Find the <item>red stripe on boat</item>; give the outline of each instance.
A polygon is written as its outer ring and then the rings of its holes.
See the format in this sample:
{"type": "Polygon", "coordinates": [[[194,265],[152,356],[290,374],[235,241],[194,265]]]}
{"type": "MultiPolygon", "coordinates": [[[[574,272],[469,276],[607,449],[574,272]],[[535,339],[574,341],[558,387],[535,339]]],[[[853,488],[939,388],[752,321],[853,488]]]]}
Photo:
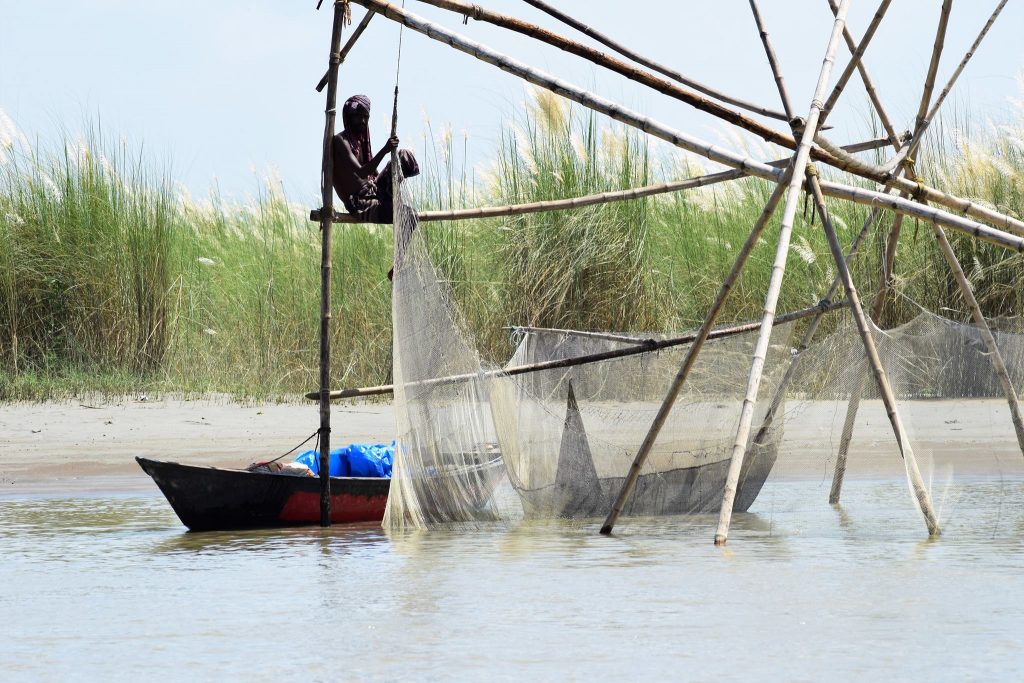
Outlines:
{"type": "MultiPolygon", "coordinates": [[[[373,521],[382,521],[387,501],[387,495],[373,496],[360,496],[347,494],[331,495],[331,523],[336,524],[373,521]]],[[[293,492],[288,499],[279,514],[280,521],[291,523],[317,523],[320,518],[320,494],[312,492],[293,492]]]]}

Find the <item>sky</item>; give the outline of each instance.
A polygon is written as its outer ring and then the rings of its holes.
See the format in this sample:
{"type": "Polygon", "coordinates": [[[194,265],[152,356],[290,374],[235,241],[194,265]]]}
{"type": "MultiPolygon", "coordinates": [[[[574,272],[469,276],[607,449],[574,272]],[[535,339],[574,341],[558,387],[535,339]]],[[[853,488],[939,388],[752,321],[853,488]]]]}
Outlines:
{"type": "MultiPolygon", "coordinates": [[[[272,173],[295,201],[316,202],[325,98],[313,89],[326,68],[331,28],[330,0],[317,12],[315,0],[179,0],[175,2],[85,0],[0,0],[0,108],[33,144],[51,147],[97,123],[106,137],[123,138],[199,196],[215,185],[227,196],[242,198],[257,191],[260,178],[272,173]]],[[[648,0],[626,3],[609,0],[549,0],[553,4],[633,49],[723,91],[778,109],[778,97],[746,0],[648,0]]],[[[471,165],[485,167],[502,132],[528,97],[527,85],[507,73],[407,29],[403,32],[399,85],[399,133],[403,146],[422,151],[426,136],[450,127],[458,143],[464,145],[471,165]]],[[[407,10],[702,139],[736,148],[742,145],[714,118],[560,51],[498,28],[408,0],[407,10]]],[[[938,20],[939,0],[895,0],[864,59],[899,130],[911,127],[938,20]]],[[[1022,99],[1021,76],[1024,71],[1024,3],[1010,3],[958,83],[950,104],[979,124],[1024,116],[1014,101],[1022,99]]],[[[833,21],[825,0],[761,0],[762,10],[796,109],[806,115],[833,21]]],[[[377,16],[340,70],[339,98],[363,92],[374,102],[371,125],[375,147],[387,138],[396,73],[399,25],[377,16]]],[[[938,80],[943,85],[995,5],[996,0],[955,3],[938,80]]],[[[870,137],[869,108],[863,88],[855,78],[830,118],[832,139],[842,144],[870,137]]],[[[588,40],[520,0],[492,0],[485,7],[530,21],[575,39],[588,40]]],[[[853,0],[849,21],[853,35],[860,37],[877,7],[875,0],[853,0]]],[[[849,58],[844,45],[836,62],[837,75],[849,58]]],[[[365,11],[353,5],[354,23],[365,11]]]]}

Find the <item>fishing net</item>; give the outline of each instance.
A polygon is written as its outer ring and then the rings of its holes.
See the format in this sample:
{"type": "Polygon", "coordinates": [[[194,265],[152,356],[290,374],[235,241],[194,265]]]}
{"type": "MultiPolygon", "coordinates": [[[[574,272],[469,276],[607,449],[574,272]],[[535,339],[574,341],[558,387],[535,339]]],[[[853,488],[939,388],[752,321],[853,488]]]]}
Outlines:
{"type": "MultiPolygon", "coordinates": [[[[432,265],[424,237],[402,188],[398,191],[393,305],[395,404],[399,433],[391,492],[384,525],[393,528],[537,518],[603,518],[609,511],[689,346],[682,345],[567,367],[550,367],[566,359],[633,349],[659,334],[628,336],[531,329],[517,332],[515,349],[505,368],[484,367],[446,281],[432,265]],[[506,371],[540,364],[545,368],[521,374],[506,371]]],[[[835,491],[836,462],[845,461],[845,477],[899,475],[905,467],[858,334],[846,312],[834,331],[797,356],[791,339],[794,323],[777,326],[773,332],[733,511],[757,510],[765,482],[808,480],[823,490],[817,505],[835,491]]],[[[915,455],[928,486],[951,473],[992,473],[1024,468],[1005,393],[979,329],[922,312],[912,321],[891,331],[872,330],[915,455]]],[[[705,345],[644,466],[623,512],[627,515],[718,513],[757,333],[751,332],[708,341],[705,345]]],[[[1017,391],[1024,381],[1024,338],[1017,320],[993,324],[993,333],[1017,391]]]]}
{"type": "MultiPolygon", "coordinates": [[[[393,309],[394,327],[395,409],[399,432],[391,494],[384,524],[392,528],[524,518],[588,518],[606,515],[689,347],[685,345],[587,364],[509,375],[482,365],[473,340],[454,303],[450,287],[432,266],[422,230],[415,230],[414,213],[407,208],[397,213],[393,309]]],[[[657,515],[715,511],[719,506],[756,335],[748,333],[707,342],[646,463],[624,513],[630,515],[657,515]]],[[[508,368],[630,348],[659,334],[630,340],[612,335],[595,337],[555,331],[521,332],[508,368]]],[[[749,450],[735,509],[744,510],[754,500],[775,459],[782,421],[749,450]]],[[[772,397],[790,359],[791,325],[780,325],[774,330],[761,395],[772,397]]],[[[755,417],[759,424],[769,405],[766,399],[756,406],[755,417]]]]}
{"type": "MultiPolygon", "coordinates": [[[[956,507],[951,502],[968,486],[990,486],[1006,475],[1024,473],[1024,462],[1005,393],[981,331],[974,325],[955,322],[922,310],[914,319],[896,328],[884,331],[872,326],[872,334],[895,397],[911,448],[942,525],[956,507]]],[[[779,455],[765,486],[765,494],[751,509],[779,514],[828,501],[863,502],[874,507],[891,505],[879,501],[879,482],[904,480],[908,462],[902,458],[858,333],[849,314],[844,312],[835,332],[814,342],[798,359],[781,418],[785,423],[785,438],[779,446],[779,455]]],[[[1024,335],[1001,329],[1020,329],[1006,323],[992,326],[999,353],[1005,361],[1012,386],[1019,392],[1024,384],[1024,335]]],[[[900,497],[908,507],[917,505],[913,494],[900,497]]],[[[916,521],[912,515],[899,518],[916,521]]]]}

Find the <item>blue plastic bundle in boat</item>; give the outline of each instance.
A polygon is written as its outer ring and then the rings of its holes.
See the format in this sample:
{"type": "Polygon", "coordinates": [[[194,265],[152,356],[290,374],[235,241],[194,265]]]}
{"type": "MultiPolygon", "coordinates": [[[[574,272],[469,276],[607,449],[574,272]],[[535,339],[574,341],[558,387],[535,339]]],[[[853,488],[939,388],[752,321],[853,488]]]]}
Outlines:
{"type": "MultiPolygon", "coordinates": [[[[331,450],[329,456],[329,476],[356,477],[375,477],[390,478],[392,473],[392,465],[395,447],[395,442],[389,444],[354,444],[331,450]]],[[[309,450],[296,457],[295,461],[303,464],[310,468],[314,474],[319,475],[319,451],[309,450]]]]}

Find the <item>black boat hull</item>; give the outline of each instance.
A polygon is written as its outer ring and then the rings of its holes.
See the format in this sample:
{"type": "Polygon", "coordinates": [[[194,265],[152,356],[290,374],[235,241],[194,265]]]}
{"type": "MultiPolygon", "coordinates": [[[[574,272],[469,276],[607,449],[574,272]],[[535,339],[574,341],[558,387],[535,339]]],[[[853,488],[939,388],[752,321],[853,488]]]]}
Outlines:
{"type": "MultiPolygon", "coordinates": [[[[136,457],[137,461],[145,472],[153,478],[183,524],[193,531],[201,531],[300,526],[319,524],[320,478],[274,473],[262,473],[187,465],[136,457]]],[[[381,522],[386,506],[391,479],[371,478],[331,477],[331,523],[381,522]]]]}

